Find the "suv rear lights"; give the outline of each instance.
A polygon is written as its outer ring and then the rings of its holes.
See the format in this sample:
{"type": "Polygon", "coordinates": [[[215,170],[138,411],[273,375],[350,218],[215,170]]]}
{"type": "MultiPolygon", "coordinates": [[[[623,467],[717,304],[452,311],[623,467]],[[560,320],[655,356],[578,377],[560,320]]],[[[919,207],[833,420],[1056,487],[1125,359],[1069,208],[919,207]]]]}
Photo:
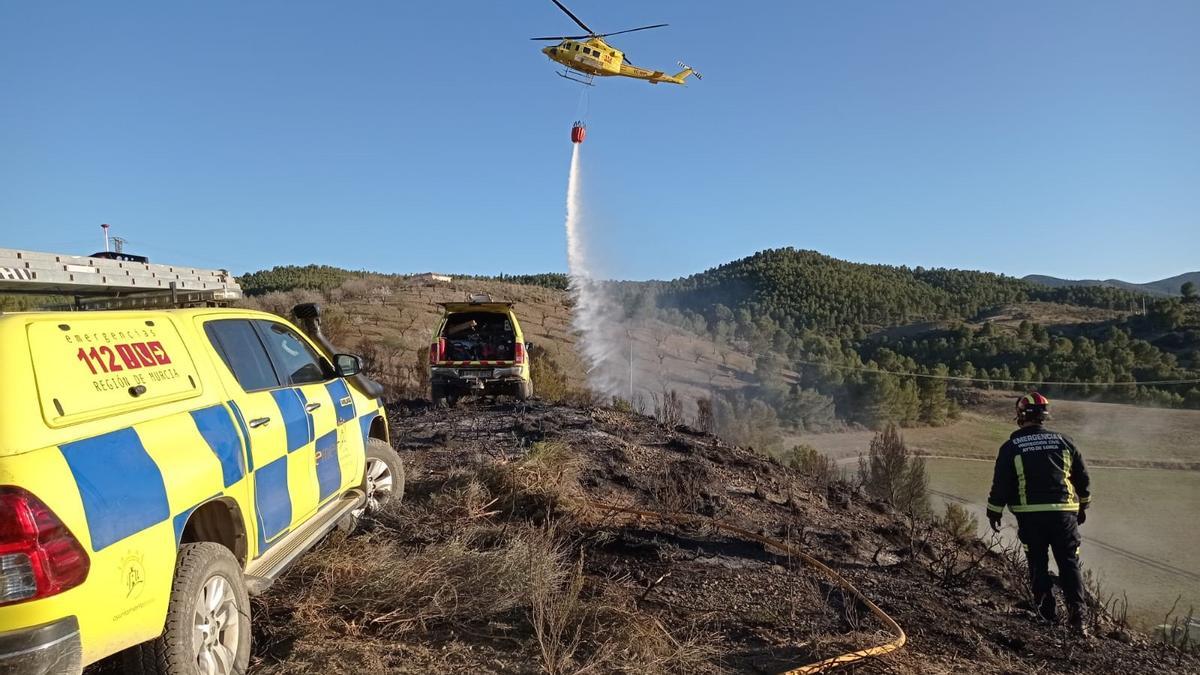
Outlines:
{"type": "Polygon", "coordinates": [[[432,343],[430,347],[430,352],[429,356],[431,365],[443,360],[445,357],[445,352],[446,342],[445,338],[439,338],[436,342],[432,343]]]}
{"type": "Polygon", "coordinates": [[[84,548],[60,519],[38,498],[26,490],[12,486],[0,486],[0,605],[38,599],[58,594],[77,586],[86,579],[90,569],[90,561],[84,548]]]}
{"type": "Polygon", "coordinates": [[[516,342],[514,345],[514,360],[516,364],[524,364],[526,357],[526,349],[524,344],[520,342],[516,342]]]}

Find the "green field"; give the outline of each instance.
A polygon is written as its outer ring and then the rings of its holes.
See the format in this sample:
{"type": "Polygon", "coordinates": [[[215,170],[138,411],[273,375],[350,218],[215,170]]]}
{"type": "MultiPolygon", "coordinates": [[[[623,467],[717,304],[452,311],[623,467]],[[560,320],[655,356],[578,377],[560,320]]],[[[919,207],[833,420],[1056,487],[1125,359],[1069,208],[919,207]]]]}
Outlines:
{"type": "MultiPolygon", "coordinates": [[[[1142,627],[1157,625],[1181,593],[1180,608],[1200,607],[1200,541],[1192,528],[1200,508],[1200,471],[1104,467],[1110,463],[1200,461],[1200,411],[1161,410],[1100,403],[1054,402],[1055,420],[1050,426],[1073,437],[1091,464],[1093,504],[1087,524],[1082,528],[1084,565],[1099,576],[1107,592],[1124,590],[1129,596],[1131,618],[1142,627]]],[[[926,459],[931,489],[968,501],[983,523],[983,506],[991,481],[992,461],[999,446],[1013,429],[1007,412],[1008,399],[995,398],[987,407],[966,414],[947,427],[906,429],[902,432],[908,445],[932,455],[970,456],[980,459],[926,459]]],[[[794,439],[814,446],[853,467],[852,458],[865,452],[874,432],[858,431],[835,434],[810,435],[794,439]]],[[[940,510],[943,498],[935,496],[935,504],[940,510]]],[[[1011,513],[1005,522],[1015,524],[1011,513]]]]}
{"type": "MultiPolygon", "coordinates": [[[[1087,458],[1101,462],[1200,462],[1200,411],[1146,408],[1127,405],[1086,402],[1053,401],[1053,418],[1048,426],[1071,436],[1087,458]]],[[[1012,397],[993,396],[985,406],[962,414],[959,420],[945,427],[920,427],[902,430],[909,447],[921,449],[929,454],[994,458],[996,451],[1015,427],[1011,419],[1012,397]]],[[[865,452],[873,433],[868,430],[841,433],[805,435],[791,440],[810,444],[834,457],[852,457],[865,452]]]]}

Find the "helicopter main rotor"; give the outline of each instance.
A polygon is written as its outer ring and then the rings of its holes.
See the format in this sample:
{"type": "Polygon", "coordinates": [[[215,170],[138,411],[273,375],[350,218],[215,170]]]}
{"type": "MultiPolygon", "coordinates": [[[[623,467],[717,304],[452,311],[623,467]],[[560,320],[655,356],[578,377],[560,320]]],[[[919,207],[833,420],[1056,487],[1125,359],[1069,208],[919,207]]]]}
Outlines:
{"type": "Polygon", "coordinates": [[[580,40],[592,38],[599,38],[645,30],[668,26],[670,24],[658,24],[606,33],[597,33],[584,23],[558,0],[551,1],[573,20],[578,25],[588,33],[583,35],[535,37],[530,39],[536,41],[559,41],[568,39],[573,40],[580,40]]]}

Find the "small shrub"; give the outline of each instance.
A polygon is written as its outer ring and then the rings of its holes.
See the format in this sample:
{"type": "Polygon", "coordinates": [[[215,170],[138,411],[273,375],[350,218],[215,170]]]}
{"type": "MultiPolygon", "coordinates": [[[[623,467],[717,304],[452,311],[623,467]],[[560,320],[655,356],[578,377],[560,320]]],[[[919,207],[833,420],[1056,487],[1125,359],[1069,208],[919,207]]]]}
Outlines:
{"type": "Polygon", "coordinates": [[[683,423],[683,400],[675,389],[668,390],[664,389],[660,397],[655,395],[654,417],[668,427],[673,428],[683,423]]]}
{"type": "Polygon", "coordinates": [[[957,504],[948,504],[946,517],[932,520],[910,517],[910,555],[920,559],[933,580],[941,586],[948,588],[963,587],[973,582],[983,570],[983,562],[999,543],[999,534],[992,533],[987,541],[981,544],[976,535],[977,520],[957,504]]]}
{"type": "Polygon", "coordinates": [[[535,344],[529,353],[530,363],[530,372],[535,392],[543,399],[556,402],[566,400],[572,393],[566,374],[556,359],[545,348],[535,344]]]}
{"type": "Polygon", "coordinates": [[[428,347],[422,346],[414,350],[415,359],[412,371],[415,381],[414,385],[417,397],[423,396],[429,390],[431,377],[431,372],[429,364],[430,355],[428,347]]]}
{"type": "Polygon", "coordinates": [[[596,396],[589,390],[572,387],[563,367],[553,355],[540,345],[534,345],[533,350],[529,350],[529,376],[533,381],[533,391],[543,399],[561,403],[588,406],[596,404],[596,396]]]}
{"type": "Polygon", "coordinates": [[[591,623],[589,613],[580,596],[584,583],[583,560],[580,556],[572,573],[564,580],[560,570],[532,565],[529,580],[530,620],[542,660],[542,666],[549,675],[572,672],[575,654],[582,642],[586,624],[591,623]]]}
{"type": "Polygon", "coordinates": [[[966,542],[976,538],[978,531],[978,519],[959,504],[947,501],[944,515],[940,521],[942,526],[950,536],[959,542],[966,542]]]}
{"type": "Polygon", "coordinates": [[[836,462],[811,446],[803,444],[795,446],[781,458],[784,463],[819,485],[827,485],[833,482],[838,478],[839,472],[836,462]]]}
{"type": "Polygon", "coordinates": [[[1197,633],[1200,629],[1200,620],[1196,619],[1195,609],[1190,607],[1186,613],[1176,614],[1181,596],[1179,596],[1165,616],[1163,624],[1157,627],[1158,637],[1167,645],[1179,650],[1200,653],[1200,637],[1197,633]]]}
{"type": "Polygon", "coordinates": [[[633,413],[633,405],[629,400],[619,397],[613,397],[612,402],[612,408],[618,412],[627,413],[633,413]]]}
{"type": "Polygon", "coordinates": [[[532,444],[528,455],[518,462],[484,467],[478,473],[479,478],[497,501],[497,507],[510,516],[543,520],[553,515],[564,516],[578,501],[579,484],[577,476],[579,461],[571,447],[559,442],[544,441],[532,444]]]}
{"type": "Polygon", "coordinates": [[[656,502],[662,510],[670,512],[697,513],[704,515],[713,515],[704,507],[710,500],[707,493],[717,479],[706,465],[688,460],[678,460],[667,465],[661,472],[656,475],[650,489],[656,502]]]}
{"type": "Polygon", "coordinates": [[[710,398],[702,398],[697,400],[696,428],[700,431],[707,434],[711,434],[715,433],[716,427],[712,399],[710,398]]]}

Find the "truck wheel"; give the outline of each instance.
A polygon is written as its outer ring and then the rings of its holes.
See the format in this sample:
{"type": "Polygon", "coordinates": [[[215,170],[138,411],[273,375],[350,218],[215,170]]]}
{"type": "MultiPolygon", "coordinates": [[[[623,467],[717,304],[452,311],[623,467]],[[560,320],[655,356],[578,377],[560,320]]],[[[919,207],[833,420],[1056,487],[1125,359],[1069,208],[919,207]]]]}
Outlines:
{"type": "Polygon", "coordinates": [[[388,504],[402,501],[405,489],[405,476],[403,463],[399,455],[387,442],[376,438],[368,438],[366,446],[366,459],[363,489],[367,496],[367,501],[364,507],[366,512],[377,512],[388,504]]]}
{"type": "Polygon", "coordinates": [[[532,381],[524,380],[517,385],[517,398],[521,401],[525,401],[533,397],[533,385],[532,381]]]}
{"type": "Polygon", "coordinates": [[[451,408],[455,406],[458,400],[458,397],[448,392],[447,388],[443,386],[433,385],[431,391],[431,397],[435,408],[451,408]]]}
{"type": "Polygon", "coordinates": [[[405,474],[402,460],[396,451],[386,442],[380,439],[368,438],[366,446],[364,476],[361,488],[366,495],[366,500],[362,506],[341,519],[338,524],[338,529],[345,534],[352,533],[364,514],[377,512],[388,504],[402,501],[405,489],[405,474]]]}
{"type": "Polygon", "coordinates": [[[167,612],[164,632],[157,639],[126,650],[124,672],[142,675],[193,675],[197,674],[238,675],[247,672],[250,656],[250,605],[240,565],[228,548],[216,543],[203,542],[183,545],[179,551],[167,612]]]}

